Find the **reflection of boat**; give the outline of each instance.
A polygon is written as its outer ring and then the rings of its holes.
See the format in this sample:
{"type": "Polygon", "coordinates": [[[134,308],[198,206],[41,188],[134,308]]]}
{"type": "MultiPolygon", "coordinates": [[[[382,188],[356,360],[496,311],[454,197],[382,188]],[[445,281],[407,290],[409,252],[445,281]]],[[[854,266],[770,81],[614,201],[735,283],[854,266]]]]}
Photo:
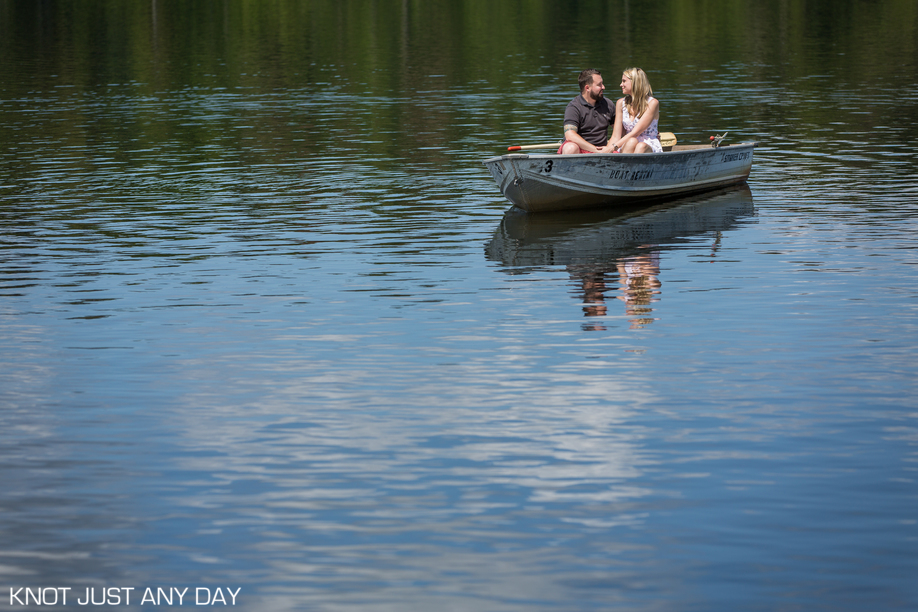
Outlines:
{"type": "Polygon", "coordinates": [[[545,212],[601,206],[614,206],[654,198],[673,197],[744,182],[750,173],[756,142],[715,147],[704,145],[675,145],[671,151],[644,154],[540,155],[510,154],[488,159],[483,162],[505,196],[516,206],[528,212],[545,212]]]}
{"type": "Polygon", "coordinates": [[[516,268],[612,261],[633,253],[648,243],[665,250],[669,243],[711,232],[724,231],[735,225],[740,218],[752,215],[754,208],[749,187],[742,185],[728,190],[692,196],[655,205],[633,206],[612,210],[572,211],[563,213],[532,215],[513,209],[508,210],[486,249],[487,258],[516,268]]]}
{"type": "Polygon", "coordinates": [[[720,245],[722,232],[732,228],[744,217],[751,216],[754,210],[751,194],[747,185],[725,191],[686,198],[663,204],[605,211],[586,211],[533,215],[514,209],[508,211],[485,250],[488,259],[504,264],[503,272],[520,275],[544,266],[564,266],[582,299],[583,315],[592,318],[582,326],[587,330],[602,330],[606,327],[599,318],[608,315],[607,298],[622,301],[632,328],[640,328],[653,321],[651,304],[659,300],[662,284],[659,278],[661,253],[680,244],[710,235],[712,258],[720,245]]]}

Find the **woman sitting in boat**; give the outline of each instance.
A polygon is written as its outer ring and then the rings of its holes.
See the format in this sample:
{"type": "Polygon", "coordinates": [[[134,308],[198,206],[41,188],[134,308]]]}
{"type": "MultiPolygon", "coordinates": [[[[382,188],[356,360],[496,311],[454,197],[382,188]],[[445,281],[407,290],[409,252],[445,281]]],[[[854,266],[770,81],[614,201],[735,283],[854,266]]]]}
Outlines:
{"type": "Polygon", "coordinates": [[[659,101],[651,96],[652,90],[645,72],[639,68],[629,68],[622,73],[621,90],[625,97],[618,100],[616,104],[615,124],[613,132],[613,138],[615,149],[623,153],[663,152],[659,137],[658,129],[659,111],[659,101]]]}

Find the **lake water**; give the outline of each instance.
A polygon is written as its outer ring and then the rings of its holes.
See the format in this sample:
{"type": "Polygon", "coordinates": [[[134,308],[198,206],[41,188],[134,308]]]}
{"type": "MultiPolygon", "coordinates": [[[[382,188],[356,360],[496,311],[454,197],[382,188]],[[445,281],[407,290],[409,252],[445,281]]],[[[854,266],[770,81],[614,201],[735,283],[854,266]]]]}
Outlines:
{"type": "Polygon", "coordinates": [[[11,609],[48,609],[53,594],[75,608],[90,587],[96,609],[140,609],[146,589],[188,589],[183,599],[144,601],[168,609],[224,600],[243,610],[654,610],[915,610],[918,604],[918,165],[915,151],[918,116],[918,7],[912,2],[551,2],[239,1],[38,3],[0,0],[0,602],[11,609]],[[555,141],[582,67],[599,67],[614,99],[621,68],[644,67],[662,106],[661,126],[687,144],[727,130],[729,142],[759,141],[749,185],[650,206],[557,215],[527,215],[511,208],[480,162],[512,145],[555,141]],[[25,605],[27,587],[45,599],[25,605]]]}

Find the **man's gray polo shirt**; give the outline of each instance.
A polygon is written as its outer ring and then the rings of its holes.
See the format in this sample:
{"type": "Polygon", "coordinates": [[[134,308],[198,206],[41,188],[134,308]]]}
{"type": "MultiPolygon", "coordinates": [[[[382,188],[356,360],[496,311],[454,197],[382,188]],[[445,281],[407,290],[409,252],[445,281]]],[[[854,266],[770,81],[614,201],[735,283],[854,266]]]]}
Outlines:
{"type": "Polygon", "coordinates": [[[576,125],[578,134],[588,142],[598,147],[605,146],[608,141],[608,128],[614,124],[615,106],[604,97],[598,100],[595,106],[586,102],[582,95],[578,95],[567,105],[564,115],[564,125],[576,125]]]}

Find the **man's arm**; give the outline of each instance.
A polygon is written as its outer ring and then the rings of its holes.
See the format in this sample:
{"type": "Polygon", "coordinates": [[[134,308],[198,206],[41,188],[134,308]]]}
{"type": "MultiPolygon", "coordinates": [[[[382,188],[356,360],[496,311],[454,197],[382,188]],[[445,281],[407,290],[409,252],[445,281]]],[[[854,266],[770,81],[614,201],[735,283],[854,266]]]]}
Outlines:
{"type": "Polygon", "coordinates": [[[599,152],[597,147],[589,143],[579,135],[577,126],[573,124],[564,124],[564,136],[565,140],[576,144],[583,150],[595,152],[599,152]]]}

